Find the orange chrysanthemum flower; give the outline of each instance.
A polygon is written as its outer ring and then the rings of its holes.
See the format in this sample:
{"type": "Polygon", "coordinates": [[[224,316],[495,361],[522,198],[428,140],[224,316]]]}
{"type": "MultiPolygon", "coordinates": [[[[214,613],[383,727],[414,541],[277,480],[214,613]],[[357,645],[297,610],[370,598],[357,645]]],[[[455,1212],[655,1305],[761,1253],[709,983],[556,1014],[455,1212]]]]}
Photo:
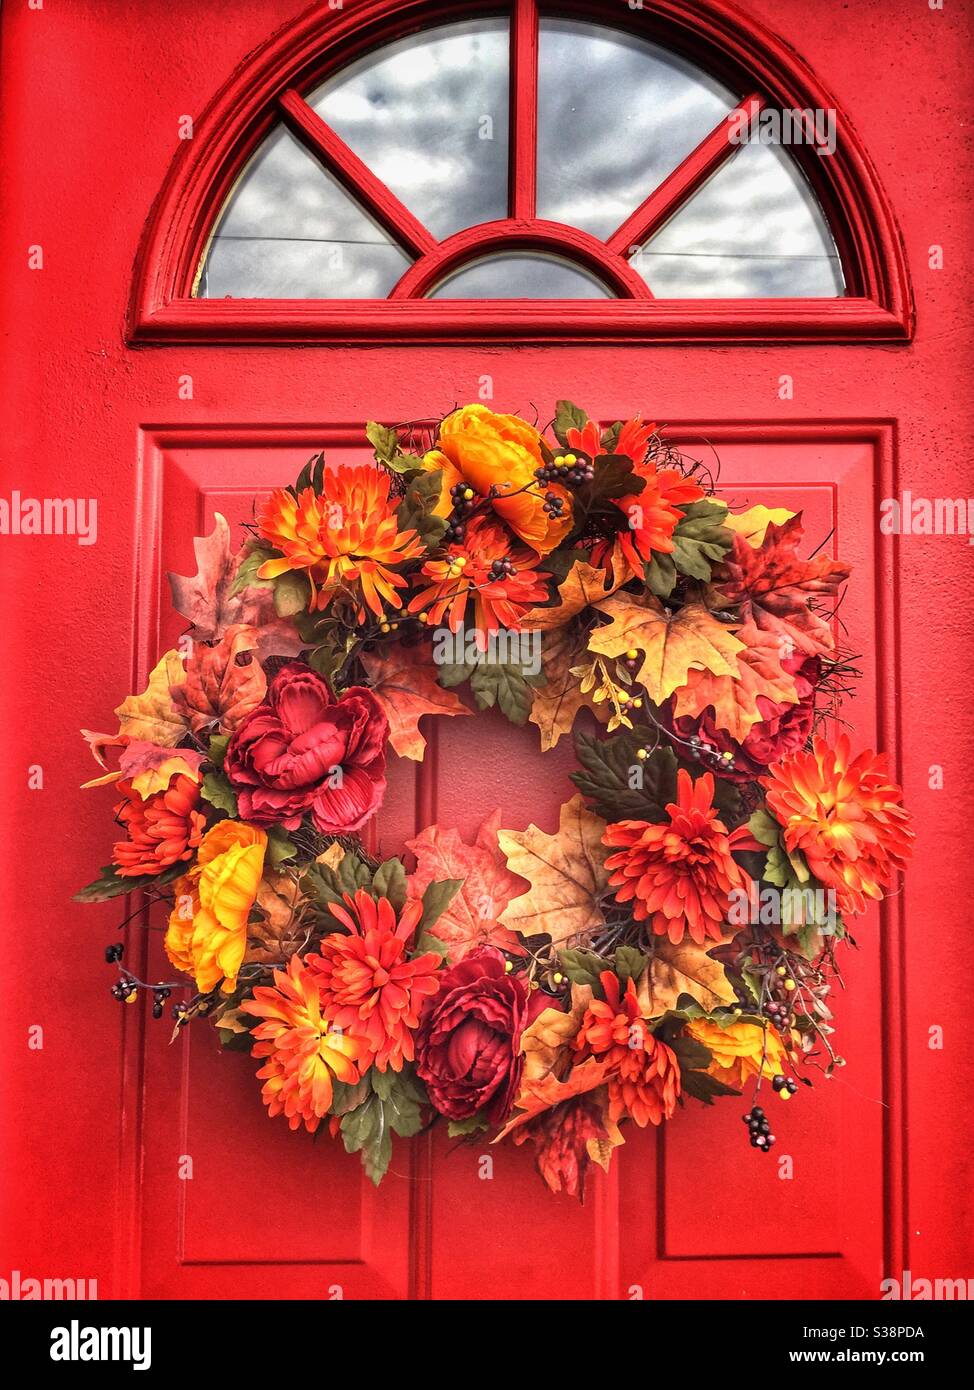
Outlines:
{"type": "Polygon", "coordinates": [[[514,544],[501,526],[490,517],[476,517],[467,527],[463,542],[449,545],[447,559],[427,561],[420,575],[431,582],[417,592],[408,605],[410,613],[425,611],[426,621],[435,626],[445,623],[456,633],[464,624],[471,602],[477,643],[484,648],[486,634],[502,627],[518,631],[523,614],[535,604],[546,601],[548,574],[537,569],[539,555],[525,546],[514,544]]]}
{"type": "Polygon", "coordinates": [[[788,1066],[788,1055],[784,1044],[774,1029],[747,1022],[736,1022],[724,1027],[704,1017],[687,1023],[685,1032],[711,1051],[711,1061],[707,1068],[708,1073],[724,1084],[736,1089],[743,1089],[747,1082],[760,1074],[767,1078],[784,1073],[788,1066]]]}
{"type": "Polygon", "coordinates": [[[585,1057],[595,1057],[606,1063],[610,1119],[614,1122],[627,1115],[642,1129],[650,1122],[656,1126],[673,1115],[681,1089],[679,1065],[672,1049],[649,1031],[640,1009],[633,979],[629,978],[624,994],[617,976],[610,970],[600,975],[605,1000],[592,998],[571,1046],[585,1057]]]}
{"type": "Polygon", "coordinates": [[[256,1042],[251,1055],[267,1059],[256,1075],[264,1081],[262,1096],[271,1117],[284,1112],[292,1130],[303,1124],[313,1134],[332,1104],[334,1079],[353,1086],[361,1079],[358,1063],[363,1053],[363,1045],[328,1022],[322,1014],[316,977],[296,954],[290,960],[286,971],[275,971],[273,987],[257,987],[246,1005],[247,1013],[265,1020],[252,1030],[256,1042]]]}
{"type": "Polygon", "coordinates": [[[114,844],[113,859],[118,875],[123,877],[159,874],[178,862],[191,859],[194,849],[199,845],[205,825],[205,818],[197,809],[200,798],[200,781],[184,774],[176,774],[166,788],[143,799],[134,790],[131,781],[118,782],[118,789],[126,798],[115,807],[115,814],[126,830],[127,838],[114,844]]]}
{"type": "Polygon", "coordinates": [[[408,581],[394,568],[423,553],[424,547],[415,529],[400,531],[389,480],[379,469],[369,466],[345,467],[325,474],[320,495],[308,487],[296,497],[286,490],[275,490],[257,519],[261,536],[283,554],[262,564],[257,577],[270,580],[290,570],[306,572],[312,587],[311,608],[325,609],[341,586],[354,586],[374,615],[381,616],[384,602],[395,608],[401,607],[400,591],[408,581]]]}
{"type": "Polygon", "coordinates": [[[842,734],[833,748],[821,737],[814,738],[812,751],[797,753],[772,766],[761,783],[767,790],[767,803],[782,828],[786,849],[803,853],[813,876],[827,888],[835,890],[839,912],[862,912],[870,899],[881,900],[884,890],[910,858],[914,836],[910,815],[902,805],[902,790],[888,775],[885,756],[866,750],[852,761],[849,738],[842,734]]]}
{"type": "Polygon", "coordinates": [[[713,775],[705,773],[694,783],[685,769],[678,773],[677,801],[665,807],[670,820],[660,823],[627,820],[608,825],[602,842],[619,851],[606,859],[617,903],[633,903],[633,915],[636,921],[648,920],[654,933],[678,944],[688,933],[697,944],[722,939],[732,890],[747,890],[752,880],[731,856],[734,848],[753,847],[754,842],[745,826],[730,834],[711,804],[715,787],[713,775]]]}
{"type": "Polygon", "coordinates": [[[432,951],[408,960],[408,945],[423,914],[422,901],[409,901],[399,916],[386,897],[375,899],[362,888],[353,896],[345,894],[346,909],[334,903],[329,910],[349,932],[325,935],[319,946],[320,955],[307,956],[307,963],[321,989],[322,1010],[332,1024],[360,1042],[369,1066],[374,1062],[379,1071],[401,1071],[405,1061],[414,1060],[413,1032],[418,1026],[422,1001],[437,992],[440,957],[432,951]]]}

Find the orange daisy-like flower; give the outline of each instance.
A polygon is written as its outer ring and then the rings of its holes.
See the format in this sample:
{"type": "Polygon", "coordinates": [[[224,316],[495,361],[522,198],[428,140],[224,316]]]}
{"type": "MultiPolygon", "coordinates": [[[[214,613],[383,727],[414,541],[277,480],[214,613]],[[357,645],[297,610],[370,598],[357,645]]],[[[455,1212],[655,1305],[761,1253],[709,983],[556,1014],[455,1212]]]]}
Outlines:
{"type": "Polygon", "coordinates": [[[688,932],[697,944],[723,939],[732,890],[747,890],[752,880],[731,856],[733,848],[750,848],[755,844],[745,826],[730,834],[712,806],[715,783],[710,772],[693,781],[686,770],[680,769],[677,782],[677,801],[665,807],[670,820],[660,823],[627,820],[608,825],[602,842],[619,851],[605,860],[617,903],[633,903],[633,917],[638,921],[648,920],[653,932],[678,944],[688,932]]]}
{"type": "Polygon", "coordinates": [[[511,543],[510,537],[496,521],[488,517],[477,517],[468,525],[463,542],[449,545],[446,559],[427,561],[420,574],[431,582],[417,592],[409,603],[409,612],[425,612],[426,621],[435,626],[446,623],[454,633],[463,626],[471,601],[477,642],[483,648],[486,634],[502,627],[518,631],[521,618],[529,608],[547,598],[547,573],[537,569],[539,556],[527,547],[511,543]]]}
{"type": "Polygon", "coordinates": [[[286,971],[275,971],[273,987],[257,987],[246,1006],[247,1013],[265,1020],[252,1030],[256,1042],[251,1055],[267,1059],[256,1075],[264,1081],[262,1096],[271,1117],[284,1112],[292,1130],[303,1124],[313,1134],[332,1104],[334,1079],[353,1086],[362,1078],[357,1065],[365,1049],[361,1043],[337,1029],[322,1016],[317,979],[296,954],[290,960],[286,971]]]}
{"type": "Polygon", "coordinates": [[[587,1008],[572,1046],[586,1057],[593,1056],[606,1063],[610,1119],[614,1122],[627,1115],[642,1129],[650,1122],[656,1126],[673,1115],[681,1089],[679,1065],[673,1049],[649,1032],[637,999],[635,984],[631,976],[623,994],[619,979],[612,971],[605,971],[600,977],[606,999],[593,999],[587,1008]]]}
{"type": "Polygon", "coordinates": [[[902,805],[902,790],[888,775],[885,756],[866,750],[852,760],[849,738],[842,734],[833,748],[821,737],[814,738],[812,751],[797,753],[772,766],[761,782],[767,791],[767,803],[782,828],[786,849],[803,853],[813,876],[824,886],[835,891],[839,912],[862,912],[870,899],[881,900],[884,890],[910,858],[914,836],[912,818],[902,805]]]}
{"type": "MultiPolygon", "coordinates": [[[[629,526],[618,533],[618,543],[633,576],[641,578],[654,553],[669,554],[675,549],[673,532],[685,514],[679,509],[702,499],[705,495],[704,488],[675,468],[658,469],[651,461],[635,467],[635,475],[646,480],[643,491],[618,498],[614,504],[628,517],[629,526]]],[[[593,550],[593,563],[602,563],[612,543],[605,541],[593,550]]]]}
{"type": "MultiPolygon", "coordinates": [[[[657,426],[654,422],[646,423],[638,416],[621,425],[612,453],[630,457],[635,465],[641,465],[645,459],[650,439],[656,432],[657,426]]],[[[582,429],[572,428],[566,432],[566,439],[570,448],[579,450],[594,458],[606,452],[601,441],[601,432],[597,423],[589,419],[582,429]]]]}
{"type": "Polygon", "coordinates": [[[113,862],[120,877],[157,875],[178,862],[191,859],[194,849],[199,845],[205,825],[204,815],[197,810],[200,798],[200,785],[198,779],[179,773],[172,778],[168,786],[144,799],[135,792],[131,781],[118,782],[118,789],[126,798],[115,807],[115,814],[125,828],[128,838],[113,845],[113,862]]]}
{"type": "Polygon", "coordinates": [[[345,894],[346,909],[334,903],[329,910],[347,928],[348,934],[334,933],[324,937],[319,946],[320,955],[307,957],[307,963],[321,989],[322,1008],[329,1021],[360,1043],[368,1066],[374,1062],[379,1071],[401,1071],[405,1061],[414,1060],[413,1032],[419,1025],[419,1011],[425,998],[437,993],[440,957],[432,951],[408,960],[406,951],[424,910],[420,900],[408,902],[398,917],[388,898],[373,898],[362,888],[353,896],[345,894]]]}
{"type": "Polygon", "coordinates": [[[271,579],[291,570],[306,572],[312,587],[311,608],[325,609],[341,586],[355,586],[369,609],[380,617],[384,602],[395,608],[401,607],[400,591],[408,581],[394,568],[423,553],[424,547],[415,529],[400,531],[389,480],[380,470],[370,466],[340,467],[324,476],[321,495],[308,488],[296,497],[286,490],[275,490],[257,519],[261,536],[283,554],[264,563],[257,572],[260,578],[271,579]]]}

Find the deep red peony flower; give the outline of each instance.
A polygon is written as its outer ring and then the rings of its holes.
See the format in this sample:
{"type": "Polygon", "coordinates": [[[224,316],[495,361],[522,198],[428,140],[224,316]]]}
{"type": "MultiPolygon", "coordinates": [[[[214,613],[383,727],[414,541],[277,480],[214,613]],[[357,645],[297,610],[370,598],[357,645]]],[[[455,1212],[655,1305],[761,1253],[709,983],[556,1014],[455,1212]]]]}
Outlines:
{"type": "Polygon", "coordinates": [[[388,719],[372,691],[362,687],[349,687],[337,701],[323,678],[303,663],[289,663],[273,678],[265,699],[241,724],[229,742],[223,768],[237,796],[240,817],[257,825],[279,824],[294,830],[309,811],[316,829],[325,834],[340,834],[356,830],[379,808],[385,791],[385,747],[388,736],[388,719]]]}
{"type": "Polygon", "coordinates": [[[494,947],[486,946],[474,951],[440,976],[440,990],[427,1007],[422,1018],[416,1047],[417,1073],[425,1083],[434,1107],[450,1119],[461,1120],[480,1112],[490,1124],[501,1122],[511,1107],[522,1072],[521,1035],[536,1010],[527,988],[520,978],[507,974],[504,955],[494,947]]]}
{"type": "Polygon", "coordinates": [[[797,651],[793,656],[782,660],[782,668],[794,678],[799,699],[797,703],[776,702],[763,695],[757,696],[757,704],[764,718],[754,725],[742,744],[733,739],[727,731],[718,727],[710,708],[699,717],[685,716],[674,719],[669,711],[664,714],[664,721],[686,743],[695,738],[717,755],[730,754],[730,759],[709,763],[716,775],[736,783],[750,782],[764,773],[769,765],[803,749],[810,734],[814,719],[816,689],[821,678],[821,658],[797,651]]]}

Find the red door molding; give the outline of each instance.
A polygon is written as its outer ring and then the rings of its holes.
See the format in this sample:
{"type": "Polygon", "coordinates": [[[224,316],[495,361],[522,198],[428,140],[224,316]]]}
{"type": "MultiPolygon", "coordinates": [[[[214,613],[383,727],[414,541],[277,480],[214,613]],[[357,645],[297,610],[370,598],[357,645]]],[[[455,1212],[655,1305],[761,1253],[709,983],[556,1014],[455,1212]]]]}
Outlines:
{"type": "MultiPolygon", "coordinates": [[[[807,167],[842,258],[849,294],[841,299],[657,300],[619,254],[631,237],[659,224],[677,196],[700,185],[722,154],[719,140],[709,137],[604,245],[570,227],[536,221],[533,213],[538,0],[512,0],[511,167],[512,218],[462,232],[441,245],[431,245],[429,235],[313,113],[301,95],[372,47],[437,23],[498,11],[488,0],[363,0],[344,12],[317,5],[273,36],[236,69],[196,124],[194,139],[183,143],[150,215],[138,256],[128,335],[132,342],[354,341],[716,341],[908,341],[913,335],[914,309],[904,251],[891,209],[867,154],[837,102],[787,44],[725,0],[644,0],[643,9],[625,12],[640,34],[688,56],[762,103],[790,109],[836,110],[836,153],[807,167]],[[366,189],[373,212],[420,257],[388,300],[193,299],[194,280],[214,218],[248,159],[273,126],[285,120],[334,172],[366,189]],[[418,297],[444,272],[500,244],[559,248],[604,277],[623,298],[611,301],[429,301],[418,297]]],[[[619,24],[619,4],[604,0],[558,0],[558,15],[619,24]]]]}

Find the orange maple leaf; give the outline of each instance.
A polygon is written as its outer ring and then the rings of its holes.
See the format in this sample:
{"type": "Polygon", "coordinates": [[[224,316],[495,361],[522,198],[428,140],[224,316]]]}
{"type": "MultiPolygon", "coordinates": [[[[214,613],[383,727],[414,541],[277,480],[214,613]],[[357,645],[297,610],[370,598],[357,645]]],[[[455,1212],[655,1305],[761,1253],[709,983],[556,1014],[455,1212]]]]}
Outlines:
{"type": "Polygon", "coordinates": [[[688,672],[685,684],[676,692],[674,710],[676,716],[700,716],[709,705],[713,708],[715,725],[727,731],[737,742],[743,742],[753,726],[765,717],[758,703],[758,698],[763,697],[777,704],[796,704],[799,698],[795,678],[782,668],[778,636],[759,630],[751,621],[736,633],[746,648],[738,654],[738,672],[736,676],[716,675],[709,671],[693,669],[688,672]]]}
{"type": "Polygon", "coordinates": [[[466,843],[455,828],[428,827],[405,846],[417,857],[417,870],[406,880],[409,899],[420,899],[429,883],[452,879],[463,879],[462,886],[436,922],[433,933],[447,948],[447,959],[454,964],[480,945],[491,944],[523,955],[523,949],[516,936],[498,920],[508,904],[523,888],[523,880],[508,870],[498,844],[498,832],[501,816],[499,809],[483,822],[472,845],[466,843]]]}
{"type": "Polygon", "coordinates": [[[363,655],[362,660],[374,693],[386,712],[390,728],[390,742],[397,755],[417,761],[423,760],[427,743],[419,728],[419,720],[424,714],[452,716],[472,713],[453,692],[446,690],[438,684],[431,656],[426,648],[406,647],[398,643],[363,655]]]}
{"type": "Polygon", "coordinates": [[[192,653],[185,663],[185,682],[172,689],[174,706],[187,717],[191,730],[198,734],[215,726],[225,733],[233,733],[246,716],[262,701],[267,689],[266,676],[254,653],[259,641],[257,630],[245,624],[234,624],[227,628],[217,644],[194,643],[192,653]]]}
{"type": "Polygon", "coordinates": [[[810,606],[814,600],[835,600],[839,586],[849,577],[851,567],[822,554],[806,561],[797,556],[797,546],[803,534],[800,513],[781,525],[769,522],[760,546],[752,546],[743,535],[735,535],[732,549],[714,572],[714,586],[722,602],[739,609],[743,621],[751,618],[758,628],[782,640],[781,655],[797,649],[811,655],[825,655],[834,649],[834,639],[827,617],[810,606]]]}
{"type": "Polygon", "coordinates": [[[719,622],[701,601],[692,601],[670,614],[656,598],[616,594],[597,604],[597,609],[611,619],[610,623],[593,631],[589,636],[588,651],[616,659],[631,649],[643,653],[643,660],[634,680],[644,686],[651,700],[659,706],[684,683],[691,668],[703,669],[717,676],[737,677],[738,671],[737,657],[745,646],[728,626],[719,622]]]}
{"type": "Polygon", "coordinates": [[[610,570],[594,566],[583,560],[576,560],[558,587],[558,602],[550,606],[530,608],[522,617],[519,626],[524,631],[536,630],[545,631],[560,627],[586,609],[613,593],[629,577],[625,562],[621,554],[613,556],[610,570]]]}

